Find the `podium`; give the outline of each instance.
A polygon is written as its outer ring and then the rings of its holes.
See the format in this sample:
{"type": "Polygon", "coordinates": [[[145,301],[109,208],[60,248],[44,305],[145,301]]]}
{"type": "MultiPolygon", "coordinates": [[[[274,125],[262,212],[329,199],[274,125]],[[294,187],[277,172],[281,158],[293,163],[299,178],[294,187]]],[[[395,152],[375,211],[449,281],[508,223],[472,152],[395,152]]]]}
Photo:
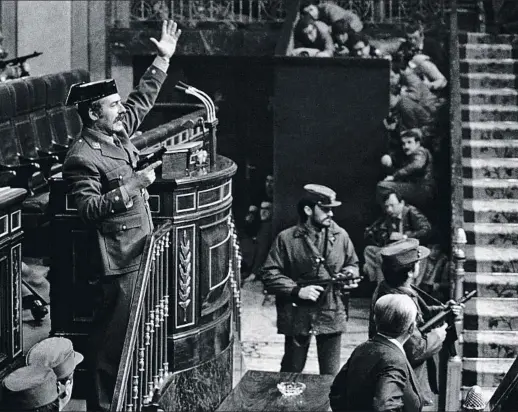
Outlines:
{"type": "MultiPolygon", "coordinates": [[[[149,202],[155,227],[170,219],[173,223],[171,236],[170,275],[169,282],[173,296],[169,303],[168,352],[169,370],[173,371],[175,391],[174,410],[193,410],[202,404],[202,410],[214,410],[232,388],[234,317],[233,293],[230,286],[230,246],[233,241],[231,227],[232,177],[238,168],[233,161],[218,155],[213,166],[185,172],[171,179],[158,178],[148,189],[150,195],[149,202]]],[[[72,340],[75,348],[88,358],[88,340],[95,299],[91,283],[92,274],[89,268],[89,252],[85,248],[87,237],[91,235],[78,216],[72,197],[67,192],[67,185],[59,175],[50,182],[51,189],[50,196],[52,244],[51,271],[51,289],[52,335],[66,337],[72,340]]],[[[80,391],[87,376],[85,360],[76,370],[74,390],[80,391]]],[[[73,397],[81,397],[81,393],[75,392],[73,397]]]]}
{"type": "Polygon", "coordinates": [[[22,286],[21,275],[22,243],[23,236],[21,206],[27,195],[27,190],[18,188],[0,187],[0,194],[0,381],[13,370],[23,365],[23,357],[22,297],[21,290],[22,286]]]}

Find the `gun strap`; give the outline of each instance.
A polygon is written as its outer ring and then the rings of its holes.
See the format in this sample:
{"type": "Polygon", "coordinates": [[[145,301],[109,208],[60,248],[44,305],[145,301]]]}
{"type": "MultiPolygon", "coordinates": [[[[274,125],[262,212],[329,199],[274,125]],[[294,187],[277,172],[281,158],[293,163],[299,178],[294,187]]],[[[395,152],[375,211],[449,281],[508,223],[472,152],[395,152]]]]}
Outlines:
{"type": "Polygon", "coordinates": [[[418,287],[414,285],[411,285],[411,289],[415,291],[422,299],[426,301],[431,302],[435,305],[438,305],[443,306],[443,303],[418,287]]]}

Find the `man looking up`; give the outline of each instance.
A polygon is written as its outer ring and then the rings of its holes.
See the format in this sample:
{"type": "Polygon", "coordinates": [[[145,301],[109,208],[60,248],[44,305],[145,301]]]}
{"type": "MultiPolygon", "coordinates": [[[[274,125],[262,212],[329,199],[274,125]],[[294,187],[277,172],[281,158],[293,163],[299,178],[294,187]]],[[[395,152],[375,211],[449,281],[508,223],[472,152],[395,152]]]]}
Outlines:
{"type": "Polygon", "coordinates": [[[126,102],[122,103],[114,81],[110,80],[72,85],[66,104],[76,104],[83,123],[82,133],[71,145],[63,166],[63,175],[69,185],[69,193],[73,196],[79,215],[89,227],[88,250],[94,280],[97,286],[99,300],[94,317],[90,347],[95,389],[88,410],[108,410],[112,398],[125,335],[133,292],[146,239],[152,231],[153,226],[146,188],[155,180],[154,170],[162,162],[156,162],[140,171],[135,170],[138,159],[138,151],[129,138],[137,129],[154,104],[160,89],[165,80],[169,62],[175,51],[181,32],[173,21],[163,21],[160,42],[151,37],[158,55],[142,77],[138,86],[129,96],[126,102]]]}
{"type": "Polygon", "coordinates": [[[281,372],[303,372],[312,335],[316,336],[319,367],[321,374],[336,374],[339,368],[341,335],[346,326],[346,312],[341,297],[342,289],[356,288],[358,279],[358,260],[353,244],[346,231],[333,221],[333,208],[340,206],[342,202],[336,201],[336,193],[328,187],[315,184],[304,185],[305,193],[297,206],[300,223],[281,232],[277,237],[262,268],[262,279],[267,292],[276,296],[277,320],[278,333],[285,335],[285,351],[281,364],[281,372]],[[329,281],[333,278],[349,279],[344,283],[328,283],[323,286],[312,282],[329,281]]]}

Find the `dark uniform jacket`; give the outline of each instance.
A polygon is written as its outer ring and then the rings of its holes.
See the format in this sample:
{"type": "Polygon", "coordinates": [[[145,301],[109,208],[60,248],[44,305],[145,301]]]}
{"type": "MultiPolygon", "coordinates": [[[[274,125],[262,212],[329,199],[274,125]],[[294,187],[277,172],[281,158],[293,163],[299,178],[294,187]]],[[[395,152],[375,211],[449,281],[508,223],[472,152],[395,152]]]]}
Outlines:
{"type": "Polygon", "coordinates": [[[417,412],[422,410],[422,401],[415,376],[404,354],[398,346],[381,335],[376,335],[368,341],[360,345],[354,350],[349,359],[334,379],[329,395],[331,410],[336,411],[349,411],[353,412],[366,411],[388,411],[417,412]]]}
{"type": "MultiPolygon", "coordinates": [[[[412,336],[405,342],[404,347],[409,362],[413,368],[420,382],[421,388],[426,388],[429,386],[423,382],[426,379],[435,379],[435,377],[430,375],[435,374],[436,368],[433,356],[441,350],[442,346],[442,342],[433,330],[425,335],[421,334],[418,329],[427,321],[444,309],[442,305],[428,305],[418,294],[413,287],[409,288],[404,286],[393,288],[386,281],[382,281],[378,286],[373,295],[369,320],[369,337],[376,335],[376,329],[373,317],[375,303],[381,297],[388,294],[404,294],[410,297],[416,303],[418,310],[418,314],[417,325],[412,336]],[[425,361],[428,365],[425,369],[425,361]]],[[[436,386],[432,381],[432,386],[436,386]]]]}
{"type": "Polygon", "coordinates": [[[297,298],[297,281],[312,279],[326,279],[347,269],[358,276],[358,259],[351,240],[345,230],[333,222],[328,230],[327,249],[325,260],[326,264],[320,263],[322,259],[322,254],[316,247],[307,227],[303,224],[296,225],[281,232],[275,240],[262,269],[262,280],[268,292],[276,295],[277,318],[278,333],[291,336],[314,334],[331,334],[345,331],[346,321],[345,309],[340,296],[340,292],[337,287],[328,287],[321,295],[317,302],[297,298]]]}
{"type": "Polygon", "coordinates": [[[91,230],[90,245],[85,245],[92,256],[93,267],[105,276],[118,275],[138,270],[147,235],[152,232],[153,226],[150,209],[147,200],[148,195],[146,190],[130,192],[124,186],[133,175],[138,158],[138,151],[129,138],[137,129],[146,115],[153,106],[167,74],[152,64],[142,77],[138,86],[130,95],[124,105],[127,111],[123,119],[124,133],[117,134],[123,147],[114,145],[112,137],[85,127],[80,135],[71,146],[64,163],[63,174],[69,185],[69,193],[73,195],[79,216],[84,220],[91,230]]]}
{"type": "Polygon", "coordinates": [[[390,237],[393,232],[398,232],[405,235],[410,238],[415,238],[419,240],[421,244],[426,244],[431,234],[431,226],[428,220],[418,209],[411,205],[405,205],[402,211],[401,218],[392,218],[385,215],[376,220],[373,224],[366,228],[364,236],[367,245],[383,247],[391,243],[390,237]]]}

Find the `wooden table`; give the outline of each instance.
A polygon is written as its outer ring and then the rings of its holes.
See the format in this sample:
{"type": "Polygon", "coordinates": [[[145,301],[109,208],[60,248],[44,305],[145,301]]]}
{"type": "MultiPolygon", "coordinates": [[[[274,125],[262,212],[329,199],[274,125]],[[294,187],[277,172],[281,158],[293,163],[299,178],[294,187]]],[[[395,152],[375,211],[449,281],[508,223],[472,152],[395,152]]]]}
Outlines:
{"type": "Polygon", "coordinates": [[[293,412],[297,411],[318,412],[329,411],[329,390],[334,378],[332,375],[322,375],[272,372],[249,370],[237,385],[218,408],[216,412],[229,411],[227,412],[244,411],[293,412]],[[285,397],[277,390],[277,384],[282,381],[290,381],[301,382],[306,385],[306,389],[301,395],[290,397],[285,397]]]}

